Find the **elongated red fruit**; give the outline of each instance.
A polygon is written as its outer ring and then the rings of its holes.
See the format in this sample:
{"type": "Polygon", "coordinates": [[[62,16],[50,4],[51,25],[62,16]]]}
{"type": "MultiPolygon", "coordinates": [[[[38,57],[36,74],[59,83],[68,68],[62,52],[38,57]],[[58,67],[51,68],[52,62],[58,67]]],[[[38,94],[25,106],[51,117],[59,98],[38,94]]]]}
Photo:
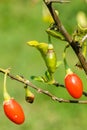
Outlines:
{"type": "Polygon", "coordinates": [[[3,104],[4,111],[7,117],[13,122],[17,124],[22,124],[24,122],[25,118],[23,110],[19,103],[14,99],[12,98],[8,100],[5,100],[3,104]]]}
{"type": "Polygon", "coordinates": [[[83,84],[81,80],[76,74],[72,73],[68,74],[65,76],[65,85],[67,90],[72,97],[76,98],[80,98],[82,96],[83,90],[83,84]]]}

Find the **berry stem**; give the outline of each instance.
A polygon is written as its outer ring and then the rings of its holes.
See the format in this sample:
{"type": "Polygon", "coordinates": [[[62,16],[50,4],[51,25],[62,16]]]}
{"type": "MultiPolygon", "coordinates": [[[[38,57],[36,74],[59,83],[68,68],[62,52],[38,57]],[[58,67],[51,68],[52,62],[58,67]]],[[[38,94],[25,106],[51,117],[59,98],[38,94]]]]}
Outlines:
{"type": "Polygon", "coordinates": [[[69,44],[67,44],[64,49],[63,56],[63,58],[65,69],[66,74],[72,73],[71,69],[70,69],[66,60],[66,50],[69,46],[69,44]]]}
{"type": "Polygon", "coordinates": [[[6,83],[8,71],[6,71],[4,75],[4,87],[3,92],[4,100],[9,100],[10,98],[10,96],[7,91],[6,87],[6,83]]]}

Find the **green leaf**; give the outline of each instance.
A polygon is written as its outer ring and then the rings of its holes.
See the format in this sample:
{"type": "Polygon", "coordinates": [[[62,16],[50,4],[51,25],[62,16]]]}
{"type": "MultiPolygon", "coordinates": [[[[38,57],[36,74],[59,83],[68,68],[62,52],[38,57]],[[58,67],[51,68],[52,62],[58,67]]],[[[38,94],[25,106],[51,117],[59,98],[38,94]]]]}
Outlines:
{"type": "Polygon", "coordinates": [[[31,79],[41,82],[45,82],[45,79],[43,77],[39,76],[31,76],[31,79]]]}
{"type": "Polygon", "coordinates": [[[65,41],[65,39],[63,35],[59,32],[54,30],[47,29],[46,32],[50,35],[54,37],[63,41],[65,41]]]}

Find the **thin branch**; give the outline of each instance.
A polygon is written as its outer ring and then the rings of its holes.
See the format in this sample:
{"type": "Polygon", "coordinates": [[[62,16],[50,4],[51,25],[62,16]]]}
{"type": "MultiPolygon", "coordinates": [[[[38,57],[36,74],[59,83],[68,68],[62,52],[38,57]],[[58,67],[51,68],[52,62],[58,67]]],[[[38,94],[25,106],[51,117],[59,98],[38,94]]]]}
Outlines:
{"type": "Polygon", "coordinates": [[[65,0],[46,0],[44,1],[48,3],[48,4],[52,2],[53,3],[69,3],[71,1],[65,0]]]}
{"type": "MultiPolygon", "coordinates": [[[[86,101],[80,100],[68,100],[61,98],[59,98],[54,95],[48,91],[43,89],[39,88],[31,82],[23,77],[19,76],[20,75],[14,76],[11,74],[9,73],[11,72],[7,73],[7,76],[11,78],[13,80],[15,80],[24,84],[25,85],[26,85],[34,89],[39,93],[42,93],[50,97],[51,99],[60,103],[74,103],[83,104],[87,104],[87,99],[86,101]]],[[[0,68],[0,72],[4,74],[6,74],[4,73],[8,71],[4,71],[6,70],[0,68]]],[[[86,94],[85,91],[84,93],[86,94]]]]}
{"type": "MultiPolygon", "coordinates": [[[[65,86],[64,85],[57,82],[56,81],[53,85],[57,87],[60,87],[65,88],[65,86]]],[[[87,92],[83,91],[83,95],[87,97],[87,92]]]]}
{"type": "Polygon", "coordinates": [[[57,28],[62,34],[65,38],[65,39],[70,45],[76,54],[84,70],[87,76],[87,62],[85,58],[82,53],[82,48],[78,45],[81,45],[77,42],[75,40],[74,42],[72,38],[65,28],[60,20],[58,15],[56,13],[52,5],[52,3],[55,1],[53,0],[43,0],[49,10],[50,13],[55,22],[57,28]]]}
{"type": "Polygon", "coordinates": [[[45,3],[50,12],[50,13],[54,20],[57,28],[63,35],[65,38],[67,42],[71,43],[72,42],[72,38],[67,31],[61,22],[53,7],[52,4],[54,1],[53,0],[49,1],[51,0],[44,0],[45,3]],[[52,1],[53,1],[53,2],[52,3],[52,1]]]}

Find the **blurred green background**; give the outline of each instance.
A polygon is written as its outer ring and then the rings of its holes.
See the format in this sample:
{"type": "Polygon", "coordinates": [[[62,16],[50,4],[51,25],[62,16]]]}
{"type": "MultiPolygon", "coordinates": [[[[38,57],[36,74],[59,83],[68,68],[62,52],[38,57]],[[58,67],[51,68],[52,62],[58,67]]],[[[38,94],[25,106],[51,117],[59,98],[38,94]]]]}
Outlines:
{"type": "MultiPolygon", "coordinates": [[[[26,42],[32,40],[36,40],[42,42],[47,42],[47,35],[45,31],[48,26],[48,23],[44,23],[42,16],[42,10],[43,2],[40,0],[0,0],[0,67],[2,68],[6,68],[11,67],[11,72],[12,74],[17,75],[17,74],[22,75],[31,81],[30,76],[33,75],[43,75],[46,68],[43,60],[41,56],[38,51],[34,48],[27,46],[26,42]]],[[[33,105],[26,103],[24,96],[25,96],[24,91],[23,84],[19,83],[8,78],[7,81],[7,87],[10,94],[13,97],[21,104],[24,110],[26,119],[24,124],[18,126],[8,120],[3,111],[3,74],[0,74],[0,129],[3,130],[38,130],[38,129],[43,130],[79,130],[86,130],[87,128],[87,105],[67,104],[61,103],[61,104],[51,100],[50,98],[45,95],[41,94],[38,94],[35,90],[31,90],[34,92],[35,96],[35,101],[33,105]]],[[[61,20],[69,32],[71,34],[74,30],[76,26],[76,16],[79,10],[80,11],[84,11],[87,15],[87,4],[82,0],[71,0],[71,3],[67,4],[54,4],[55,8],[59,10],[61,20]]],[[[77,58],[71,48],[69,48],[67,52],[67,57],[68,61],[74,72],[76,72],[82,78],[84,85],[84,89],[87,90],[86,84],[87,80],[85,75],[83,71],[79,70],[74,66],[77,61],[78,61],[77,58]]],[[[67,99],[71,99],[71,98],[65,90],[61,88],[56,88],[52,86],[47,86],[46,84],[38,83],[34,81],[32,81],[33,83],[42,88],[48,90],[57,96],[63,98],[67,99]]],[[[57,54],[58,60],[62,60],[62,54],[64,47],[64,42],[59,41],[52,37],[52,41],[54,45],[57,54]]],[[[55,77],[58,82],[63,83],[65,72],[63,64],[56,70],[55,77]]],[[[81,98],[86,100],[86,96],[81,98]]]]}

